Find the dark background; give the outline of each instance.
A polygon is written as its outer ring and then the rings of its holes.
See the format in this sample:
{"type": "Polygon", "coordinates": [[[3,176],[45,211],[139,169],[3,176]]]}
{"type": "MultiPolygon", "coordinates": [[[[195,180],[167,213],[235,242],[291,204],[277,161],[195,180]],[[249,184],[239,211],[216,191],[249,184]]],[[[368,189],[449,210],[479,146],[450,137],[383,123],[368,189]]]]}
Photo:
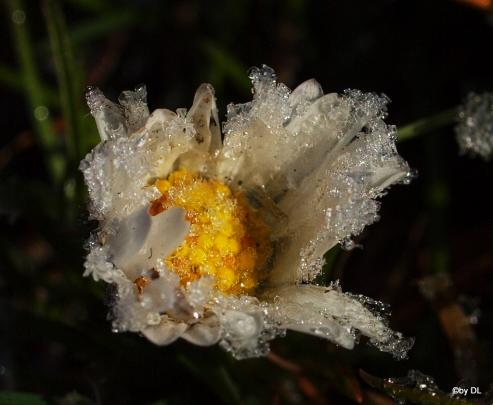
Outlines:
{"type": "Polygon", "coordinates": [[[83,277],[84,243],[95,224],[88,221],[78,161],[98,142],[96,128],[83,100],[84,86],[96,85],[114,100],[121,91],[146,83],[150,109],[189,107],[198,84],[209,81],[215,88],[222,119],[228,102],[247,102],[251,97],[247,68],[267,63],[290,88],[314,76],[327,92],[341,92],[348,87],[385,94],[391,98],[388,122],[402,126],[458,105],[468,92],[493,90],[493,4],[488,1],[374,0],[316,1],[137,1],[75,0],[56,2],[6,0],[1,9],[0,107],[3,126],[0,136],[0,367],[0,402],[89,404],[178,403],[346,403],[391,404],[390,395],[417,403],[442,403],[427,390],[415,387],[426,378],[419,374],[391,383],[360,374],[360,369],[378,378],[404,377],[413,369],[432,377],[446,395],[455,385],[478,386],[484,394],[492,381],[493,218],[490,191],[493,178],[491,163],[459,155],[452,124],[399,144],[399,152],[419,174],[409,186],[396,186],[382,199],[381,220],[357,238],[363,249],[330,252],[321,283],[340,278],[344,290],[387,302],[392,307],[391,327],[417,339],[408,360],[397,361],[362,342],[351,352],[316,338],[292,332],[272,344],[272,354],[267,358],[237,361],[217,347],[204,349],[181,342],[160,349],[134,334],[112,334],[106,313],[104,285],[83,277]],[[434,280],[435,298],[427,300],[419,290],[420,280],[434,280]],[[56,157],[66,164],[61,176],[47,168],[56,157]],[[46,106],[49,116],[40,121],[33,117],[34,107],[46,106]]]}

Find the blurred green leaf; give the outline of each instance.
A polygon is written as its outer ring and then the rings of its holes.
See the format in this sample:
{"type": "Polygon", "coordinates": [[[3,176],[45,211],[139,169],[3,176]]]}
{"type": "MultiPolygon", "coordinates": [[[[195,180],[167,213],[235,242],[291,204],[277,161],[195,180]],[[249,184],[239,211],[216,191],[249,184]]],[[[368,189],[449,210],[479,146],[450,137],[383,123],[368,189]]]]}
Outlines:
{"type": "Polygon", "coordinates": [[[212,71],[214,76],[210,81],[214,83],[219,83],[222,81],[222,77],[226,77],[231,79],[233,83],[237,86],[239,90],[249,93],[251,86],[250,80],[247,75],[245,75],[246,68],[239,62],[226,50],[214,43],[206,40],[202,45],[202,48],[205,54],[209,57],[212,71]]]}
{"type": "Polygon", "coordinates": [[[35,394],[18,392],[0,392],[0,404],[5,405],[45,405],[48,403],[43,400],[41,396],[35,394]]]}

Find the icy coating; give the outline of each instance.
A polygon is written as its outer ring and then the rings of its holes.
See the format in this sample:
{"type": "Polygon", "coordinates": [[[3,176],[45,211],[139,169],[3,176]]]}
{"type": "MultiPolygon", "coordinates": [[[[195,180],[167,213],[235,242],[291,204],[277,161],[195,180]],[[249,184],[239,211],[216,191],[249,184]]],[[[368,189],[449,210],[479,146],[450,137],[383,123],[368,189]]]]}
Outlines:
{"type": "MultiPolygon", "coordinates": [[[[292,90],[278,82],[272,69],[265,66],[250,71],[253,88],[253,101],[243,104],[229,104],[222,140],[212,85],[204,84],[199,87],[189,110],[179,109],[175,112],[159,108],[149,115],[144,86],[122,93],[118,104],[108,101],[97,88],[90,88],[87,94],[88,104],[96,121],[102,140],[81,163],[90,198],[90,216],[100,221],[100,226],[90,239],[84,274],[113,285],[111,316],[114,330],[139,332],[156,345],[166,345],[179,338],[204,346],[218,343],[238,358],[260,356],[268,352],[268,342],[290,329],[325,338],[347,349],[352,349],[361,335],[368,337],[370,344],[403,359],[413,342],[388,328],[383,304],[365,297],[345,294],[337,283],[327,287],[309,284],[321,270],[324,253],[338,243],[351,248],[351,237],[378,219],[379,198],[391,184],[408,182],[411,176],[409,167],[397,153],[395,145],[395,127],[385,124],[387,97],[353,90],[324,95],[320,84],[311,79],[292,90]],[[269,245],[266,275],[251,289],[219,288],[214,272],[206,274],[208,255],[199,255],[196,276],[184,278],[168,267],[167,257],[173,252],[181,252],[187,242],[192,251],[185,256],[192,264],[199,252],[194,252],[197,227],[190,218],[204,212],[199,232],[227,242],[219,233],[229,228],[227,222],[222,222],[218,201],[209,191],[223,192],[227,189],[235,195],[244,195],[244,203],[260,214],[268,230],[269,245]],[[213,187],[202,188],[197,198],[169,205],[167,195],[169,176],[183,171],[213,187]],[[207,225],[211,218],[218,222],[209,231],[207,225]],[[214,215],[207,201],[216,202],[214,215]],[[151,202],[161,201],[158,210],[151,202]]],[[[233,251],[240,256],[245,246],[239,238],[233,251]]],[[[229,265],[232,272],[239,270],[233,260],[229,265]]],[[[221,280],[233,280],[233,273],[221,280]]]]}
{"type": "Polygon", "coordinates": [[[473,156],[479,156],[488,161],[492,158],[493,154],[493,93],[481,93],[483,94],[470,93],[459,110],[459,122],[455,128],[457,141],[462,154],[469,154],[473,156]]]}

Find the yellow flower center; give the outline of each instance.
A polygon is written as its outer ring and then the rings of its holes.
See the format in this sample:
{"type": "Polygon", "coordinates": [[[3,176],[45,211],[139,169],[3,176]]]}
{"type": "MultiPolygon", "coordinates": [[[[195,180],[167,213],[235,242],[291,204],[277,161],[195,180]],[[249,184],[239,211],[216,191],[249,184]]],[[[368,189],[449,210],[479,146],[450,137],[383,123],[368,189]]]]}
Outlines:
{"type": "Polygon", "coordinates": [[[251,207],[243,193],[233,193],[229,187],[219,181],[208,179],[181,169],[172,173],[165,179],[156,180],[154,186],[161,192],[161,197],[151,202],[149,211],[151,215],[156,215],[165,210],[174,207],[183,208],[186,212],[186,219],[191,223],[189,234],[181,245],[165,259],[166,265],[179,275],[182,284],[186,284],[203,276],[211,276],[215,278],[217,288],[224,293],[237,295],[252,292],[265,275],[265,268],[272,251],[269,240],[270,230],[261,217],[259,212],[251,207]]]}

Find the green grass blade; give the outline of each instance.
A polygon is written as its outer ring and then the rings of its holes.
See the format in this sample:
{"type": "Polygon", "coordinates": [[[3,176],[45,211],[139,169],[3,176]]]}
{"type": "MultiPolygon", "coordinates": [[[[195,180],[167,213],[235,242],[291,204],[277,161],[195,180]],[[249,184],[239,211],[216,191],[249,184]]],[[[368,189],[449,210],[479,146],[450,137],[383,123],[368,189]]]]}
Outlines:
{"type": "MultiPolygon", "coordinates": [[[[17,92],[25,92],[26,90],[25,83],[22,74],[7,66],[0,64],[0,83],[13,90],[17,92]]],[[[46,104],[50,107],[59,107],[59,100],[57,95],[55,91],[45,85],[41,84],[42,93],[42,97],[46,100],[46,104]]]]}
{"type": "Polygon", "coordinates": [[[68,153],[72,169],[77,165],[80,158],[80,140],[81,136],[79,110],[80,112],[80,100],[82,92],[82,86],[81,75],[77,69],[71,44],[67,31],[64,17],[57,1],[53,0],[47,0],[42,4],[48,30],[52,53],[55,64],[60,94],[60,100],[65,126],[65,130],[68,153]]]}
{"type": "Polygon", "coordinates": [[[83,43],[101,37],[110,33],[130,26],[138,20],[138,15],[134,10],[124,9],[125,10],[120,10],[110,13],[106,13],[103,15],[92,19],[83,23],[81,23],[69,31],[70,38],[75,43],[83,43]]]}
{"type": "MultiPolygon", "coordinates": [[[[137,23],[142,17],[134,10],[127,8],[123,9],[105,13],[99,16],[94,17],[80,23],[75,24],[67,29],[67,34],[73,45],[83,44],[108,35],[113,32],[127,28],[137,23]]],[[[42,39],[37,48],[42,51],[48,51],[50,48],[49,40],[42,39]]]]}
{"type": "Polygon", "coordinates": [[[7,0],[6,5],[11,27],[12,35],[20,69],[26,99],[37,138],[37,140],[43,152],[44,160],[52,179],[56,183],[60,183],[64,176],[66,162],[62,154],[58,151],[56,138],[49,112],[46,108],[47,102],[45,98],[32,47],[32,41],[29,35],[28,29],[29,23],[29,16],[25,14],[25,10],[22,0],[7,0]],[[20,19],[12,18],[15,13],[23,13],[24,18],[20,19]]]}

